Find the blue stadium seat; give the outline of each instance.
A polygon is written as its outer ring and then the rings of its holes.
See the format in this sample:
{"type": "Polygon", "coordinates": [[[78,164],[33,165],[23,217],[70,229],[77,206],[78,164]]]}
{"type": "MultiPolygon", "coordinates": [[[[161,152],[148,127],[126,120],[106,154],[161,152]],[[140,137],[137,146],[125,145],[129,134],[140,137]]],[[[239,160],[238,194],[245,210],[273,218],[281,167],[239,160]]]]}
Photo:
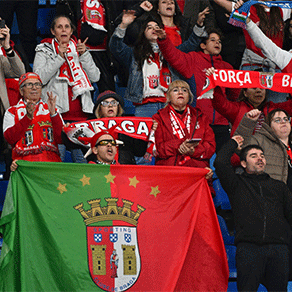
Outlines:
{"type": "Polygon", "coordinates": [[[215,154],[211,157],[210,162],[210,167],[213,171],[213,178],[214,180],[218,178],[216,174],[214,165],[214,161],[216,157],[216,153],[213,153],[215,154]]]}
{"type": "Polygon", "coordinates": [[[218,215],[217,215],[223,239],[225,245],[234,245],[234,236],[231,236],[228,229],[225,221],[222,216],[218,215]]]}
{"type": "Polygon", "coordinates": [[[235,259],[236,251],[236,246],[232,245],[225,245],[225,249],[226,249],[228,263],[229,269],[229,279],[232,279],[237,278],[236,263],[235,259]]]}
{"type": "Polygon", "coordinates": [[[0,211],[2,211],[3,207],[6,194],[6,192],[8,184],[8,180],[0,180],[0,211]]]}
{"type": "Polygon", "coordinates": [[[213,187],[215,191],[216,195],[213,199],[214,203],[216,208],[220,206],[222,210],[231,210],[231,207],[229,199],[226,193],[223,189],[219,180],[220,179],[215,179],[213,182],[213,187]]]}
{"type": "Polygon", "coordinates": [[[55,9],[53,8],[39,8],[38,11],[38,15],[37,28],[41,35],[50,35],[50,26],[53,19],[55,15],[55,9]]]}

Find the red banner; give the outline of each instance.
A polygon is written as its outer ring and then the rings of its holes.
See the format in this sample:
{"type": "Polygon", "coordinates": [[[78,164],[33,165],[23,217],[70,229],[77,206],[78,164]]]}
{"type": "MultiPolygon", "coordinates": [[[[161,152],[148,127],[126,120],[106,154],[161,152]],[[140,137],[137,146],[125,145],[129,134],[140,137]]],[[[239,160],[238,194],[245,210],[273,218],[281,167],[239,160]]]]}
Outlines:
{"type": "Polygon", "coordinates": [[[139,117],[116,117],[112,118],[104,118],[72,123],[68,126],[64,126],[64,130],[71,142],[81,145],[86,146],[88,143],[80,141],[78,138],[81,137],[91,137],[97,132],[101,130],[106,130],[118,124],[116,131],[123,134],[139,139],[147,141],[150,133],[153,122],[151,118],[139,117]]]}
{"type": "Polygon", "coordinates": [[[229,88],[260,88],[267,89],[279,92],[283,92],[292,93],[292,74],[250,71],[216,69],[214,74],[210,76],[206,76],[206,82],[203,88],[201,95],[217,86],[229,88]]]}

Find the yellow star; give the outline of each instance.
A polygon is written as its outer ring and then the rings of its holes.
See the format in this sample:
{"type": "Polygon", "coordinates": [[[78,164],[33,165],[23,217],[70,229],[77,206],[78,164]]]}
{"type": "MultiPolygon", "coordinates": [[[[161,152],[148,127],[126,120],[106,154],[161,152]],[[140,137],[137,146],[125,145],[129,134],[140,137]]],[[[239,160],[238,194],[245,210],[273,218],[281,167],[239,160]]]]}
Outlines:
{"type": "Polygon", "coordinates": [[[62,194],[62,193],[67,191],[66,186],[66,184],[63,184],[63,186],[60,182],[59,185],[57,189],[58,190],[59,190],[61,194],[62,194]]]}
{"type": "Polygon", "coordinates": [[[151,191],[150,195],[154,195],[156,199],[157,194],[162,193],[158,190],[158,186],[154,187],[151,187],[151,191]]]}
{"type": "Polygon", "coordinates": [[[114,180],[116,176],[113,176],[110,171],[109,174],[104,176],[107,180],[107,183],[112,182],[110,183],[114,183],[114,180]]]}
{"type": "Polygon", "coordinates": [[[90,177],[86,177],[84,174],[81,180],[80,178],[81,183],[82,181],[83,186],[88,185],[90,185],[89,181],[90,179],[90,177]]]}
{"type": "Polygon", "coordinates": [[[136,188],[136,187],[139,182],[136,177],[135,175],[133,178],[129,178],[130,182],[129,186],[132,186],[136,188]]]}

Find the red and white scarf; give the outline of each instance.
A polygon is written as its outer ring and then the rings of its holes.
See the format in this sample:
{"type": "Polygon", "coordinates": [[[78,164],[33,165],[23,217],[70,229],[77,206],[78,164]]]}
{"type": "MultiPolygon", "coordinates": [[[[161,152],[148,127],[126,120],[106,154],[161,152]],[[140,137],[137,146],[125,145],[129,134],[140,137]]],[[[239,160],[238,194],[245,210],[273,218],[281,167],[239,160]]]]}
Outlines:
{"type": "Polygon", "coordinates": [[[190,124],[191,120],[190,111],[189,107],[187,107],[187,111],[182,121],[180,118],[179,119],[175,111],[171,105],[170,107],[170,113],[169,111],[170,116],[170,120],[173,132],[174,135],[180,139],[182,139],[186,137],[188,132],[189,135],[190,133],[190,124]]]}
{"type": "Polygon", "coordinates": [[[95,29],[100,30],[107,32],[105,28],[106,22],[105,11],[104,7],[100,1],[96,0],[92,1],[93,0],[83,0],[85,1],[80,1],[81,3],[82,13],[83,11],[82,23],[86,22],[95,29]]]}
{"type": "MultiPolygon", "coordinates": [[[[89,90],[94,90],[89,80],[87,75],[83,69],[81,64],[79,60],[79,55],[77,51],[77,47],[76,42],[71,38],[68,45],[68,50],[65,56],[66,62],[61,66],[59,70],[59,74],[56,79],[64,80],[71,86],[73,95],[72,100],[76,99],[80,95],[84,93],[89,90]]],[[[52,45],[55,53],[58,54],[59,50],[58,43],[56,39],[52,39],[52,45]]]]}
{"type": "Polygon", "coordinates": [[[171,75],[169,70],[167,66],[163,63],[162,58],[159,53],[155,52],[155,58],[151,57],[145,60],[143,66],[142,70],[143,76],[143,98],[154,96],[157,97],[164,97],[169,85],[171,82],[171,75]]]}

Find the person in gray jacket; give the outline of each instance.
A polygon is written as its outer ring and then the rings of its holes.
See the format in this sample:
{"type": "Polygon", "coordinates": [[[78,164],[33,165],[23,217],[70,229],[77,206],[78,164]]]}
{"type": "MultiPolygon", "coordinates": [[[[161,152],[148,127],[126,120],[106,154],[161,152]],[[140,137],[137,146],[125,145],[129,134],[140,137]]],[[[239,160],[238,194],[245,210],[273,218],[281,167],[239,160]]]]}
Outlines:
{"type": "Polygon", "coordinates": [[[235,133],[235,135],[241,135],[244,139],[243,146],[254,144],[259,145],[263,148],[267,162],[266,167],[266,171],[272,178],[280,180],[287,184],[291,192],[292,190],[292,165],[291,161],[292,157],[291,144],[291,131],[290,116],[284,109],[275,109],[268,113],[266,120],[262,125],[262,127],[259,131],[255,131],[258,119],[262,113],[257,109],[255,109],[250,111],[244,116],[235,133]]]}
{"type": "MultiPolygon", "coordinates": [[[[94,89],[91,82],[97,82],[100,77],[100,71],[96,66],[90,54],[86,49],[86,38],[83,43],[72,36],[74,28],[69,17],[60,15],[53,20],[51,27],[51,32],[55,38],[49,39],[44,39],[36,48],[36,54],[33,66],[33,71],[39,75],[43,84],[42,99],[45,103],[47,100],[47,92],[51,92],[57,96],[56,107],[61,114],[65,122],[69,122],[86,120],[93,111],[94,104],[92,100],[91,93],[94,89]]],[[[73,162],[81,162],[86,163],[81,151],[75,149],[71,151],[73,162]]],[[[62,160],[64,162],[65,154],[65,145],[59,147],[62,160]]]]}

